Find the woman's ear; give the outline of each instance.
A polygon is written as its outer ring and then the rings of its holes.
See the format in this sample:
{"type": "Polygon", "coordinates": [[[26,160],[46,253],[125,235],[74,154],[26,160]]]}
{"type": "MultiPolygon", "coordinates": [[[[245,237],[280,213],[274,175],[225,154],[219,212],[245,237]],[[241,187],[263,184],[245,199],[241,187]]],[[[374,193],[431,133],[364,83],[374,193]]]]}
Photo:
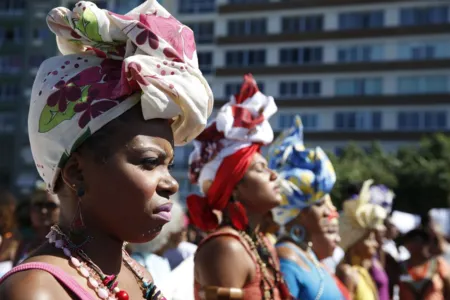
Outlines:
{"type": "Polygon", "coordinates": [[[81,163],[81,158],[79,154],[75,152],[71,155],[61,171],[61,177],[64,183],[69,187],[75,191],[80,187],[83,186],[84,179],[82,174],[81,163]]]}

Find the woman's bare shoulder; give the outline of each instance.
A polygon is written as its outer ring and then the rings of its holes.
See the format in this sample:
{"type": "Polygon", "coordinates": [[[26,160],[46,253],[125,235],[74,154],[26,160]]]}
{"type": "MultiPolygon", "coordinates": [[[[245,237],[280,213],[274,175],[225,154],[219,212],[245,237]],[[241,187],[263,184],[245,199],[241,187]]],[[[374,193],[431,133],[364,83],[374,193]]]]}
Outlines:
{"type": "Polygon", "coordinates": [[[29,270],[16,273],[7,278],[0,286],[0,299],[17,300],[35,300],[42,299],[57,300],[71,299],[71,298],[66,291],[52,275],[45,271],[39,270],[29,270]]]}
{"type": "Polygon", "coordinates": [[[212,285],[226,287],[243,287],[254,270],[254,264],[245,247],[239,239],[239,238],[232,235],[219,235],[209,239],[198,248],[195,258],[195,267],[196,277],[202,285],[212,285]]]}

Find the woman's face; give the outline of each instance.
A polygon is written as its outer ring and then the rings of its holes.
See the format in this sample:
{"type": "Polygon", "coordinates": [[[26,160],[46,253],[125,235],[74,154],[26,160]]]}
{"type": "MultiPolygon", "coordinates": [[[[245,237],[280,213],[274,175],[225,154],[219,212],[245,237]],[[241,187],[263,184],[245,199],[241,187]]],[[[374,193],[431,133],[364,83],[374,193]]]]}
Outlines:
{"type": "Polygon", "coordinates": [[[59,200],[56,195],[50,195],[44,191],[40,192],[43,195],[36,195],[32,200],[30,212],[30,216],[33,228],[37,230],[42,229],[47,229],[57,223],[59,219],[60,208],[60,204],[59,200]]]}
{"type": "Polygon", "coordinates": [[[81,198],[83,217],[87,225],[94,224],[94,226],[120,240],[135,243],[148,242],[158,235],[163,225],[169,222],[171,217],[170,212],[172,204],[169,197],[178,191],[178,183],[171,175],[169,170],[174,158],[173,149],[173,134],[169,121],[161,119],[143,120],[140,109],[133,109],[126,113],[126,121],[119,119],[121,125],[108,140],[109,151],[110,155],[102,161],[98,159],[98,153],[93,153],[87,149],[80,152],[76,160],[78,176],[81,184],[85,190],[85,195],[81,198]]]}
{"type": "Polygon", "coordinates": [[[355,244],[354,248],[355,254],[361,258],[362,259],[371,259],[377,252],[378,247],[379,247],[378,243],[376,239],[376,231],[372,231],[368,233],[368,234],[355,244]]]}
{"type": "Polygon", "coordinates": [[[338,243],[340,242],[340,238],[338,228],[338,215],[336,209],[329,199],[325,197],[308,208],[302,210],[298,218],[300,225],[304,227],[313,245],[313,250],[317,257],[321,260],[331,256],[338,243]]]}
{"type": "Polygon", "coordinates": [[[266,159],[260,154],[256,153],[253,157],[252,161],[246,173],[240,183],[236,187],[233,196],[245,206],[249,211],[261,214],[265,214],[273,208],[279,205],[282,199],[277,181],[276,183],[277,176],[275,172],[268,168],[266,159]]]}

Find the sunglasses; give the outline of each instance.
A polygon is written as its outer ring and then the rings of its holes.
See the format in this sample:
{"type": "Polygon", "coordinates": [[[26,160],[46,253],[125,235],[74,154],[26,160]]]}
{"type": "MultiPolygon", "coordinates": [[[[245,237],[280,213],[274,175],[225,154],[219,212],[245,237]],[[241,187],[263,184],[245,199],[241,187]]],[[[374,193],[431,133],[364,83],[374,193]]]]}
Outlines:
{"type": "Polygon", "coordinates": [[[59,205],[53,202],[37,202],[32,204],[32,208],[38,210],[46,209],[49,210],[54,210],[60,207],[59,206],[59,205]]]}

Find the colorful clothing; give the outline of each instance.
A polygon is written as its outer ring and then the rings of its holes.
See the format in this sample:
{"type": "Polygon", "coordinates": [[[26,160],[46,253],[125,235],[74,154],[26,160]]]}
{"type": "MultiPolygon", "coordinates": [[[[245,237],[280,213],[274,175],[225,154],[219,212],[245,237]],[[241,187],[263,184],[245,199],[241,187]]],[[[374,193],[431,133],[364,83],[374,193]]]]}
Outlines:
{"type": "Polygon", "coordinates": [[[335,171],[329,159],[323,150],[319,147],[312,149],[306,149],[303,140],[303,126],[300,117],[297,116],[293,127],[282,133],[272,145],[269,150],[269,168],[279,171],[279,176],[284,179],[282,183],[283,193],[283,200],[280,206],[273,209],[273,217],[275,221],[281,225],[285,225],[296,217],[302,209],[311,205],[327,196],[333,187],[336,180],[336,176],[335,171]]]}
{"type": "Polygon", "coordinates": [[[308,300],[334,300],[345,299],[338,287],[335,280],[325,268],[321,266],[312,252],[313,257],[320,266],[319,268],[305,256],[305,254],[296,247],[288,243],[282,243],[276,246],[279,247],[287,247],[293,250],[297,255],[309,268],[309,271],[301,267],[295,262],[289,259],[280,258],[280,267],[291,294],[295,299],[308,300]]]}
{"type": "Polygon", "coordinates": [[[357,272],[358,276],[358,280],[353,298],[353,300],[378,300],[378,293],[374,282],[368,271],[364,268],[360,266],[351,266],[357,272]]]}
{"type": "Polygon", "coordinates": [[[90,136],[108,123],[139,103],[145,120],[160,118],[172,120],[175,145],[184,145],[196,137],[204,128],[213,106],[213,97],[210,87],[199,69],[193,32],[190,28],[182,24],[172,16],[155,0],[149,0],[123,16],[99,8],[93,3],[84,1],[78,2],[72,11],[62,7],[53,9],[46,18],[50,29],[57,35],[57,43],[62,56],[50,58],[42,64],[37,74],[32,90],[28,123],[31,148],[38,171],[45,182],[49,190],[53,190],[61,168],[75,149],[90,136]]]}
{"type": "Polygon", "coordinates": [[[418,299],[425,300],[444,300],[444,284],[443,279],[449,275],[449,267],[443,258],[437,258],[430,260],[423,265],[411,268],[407,267],[406,262],[402,263],[403,273],[400,278],[400,299],[405,300],[414,300],[418,299]]]}
{"type": "Polygon", "coordinates": [[[372,266],[369,270],[369,272],[372,278],[376,285],[378,292],[378,299],[381,300],[388,300],[390,299],[389,288],[389,279],[387,274],[380,264],[374,262],[373,261],[372,266]]]}
{"type": "MultiPolygon", "coordinates": [[[[244,293],[243,300],[265,299],[264,298],[261,287],[261,283],[264,282],[263,277],[262,271],[257,263],[257,259],[249,244],[235,231],[224,228],[224,229],[219,230],[205,238],[199,246],[200,249],[205,242],[214,238],[221,237],[225,236],[232,237],[239,241],[245,249],[247,253],[251,258],[254,263],[256,270],[255,275],[252,280],[245,285],[242,289],[244,293]]],[[[195,281],[194,288],[195,300],[201,300],[199,294],[201,287],[197,281],[195,281]]],[[[268,242],[266,243],[271,254],[274,259],[274,261],[278,261],[278,258],[274,248],[268,242]]],[[[274,295],[273,300],[287,300],[281,298],[278,289],[273,289],[274,295]]],[[[272,287],[276,283],[272,282],[272,287]]]]}

